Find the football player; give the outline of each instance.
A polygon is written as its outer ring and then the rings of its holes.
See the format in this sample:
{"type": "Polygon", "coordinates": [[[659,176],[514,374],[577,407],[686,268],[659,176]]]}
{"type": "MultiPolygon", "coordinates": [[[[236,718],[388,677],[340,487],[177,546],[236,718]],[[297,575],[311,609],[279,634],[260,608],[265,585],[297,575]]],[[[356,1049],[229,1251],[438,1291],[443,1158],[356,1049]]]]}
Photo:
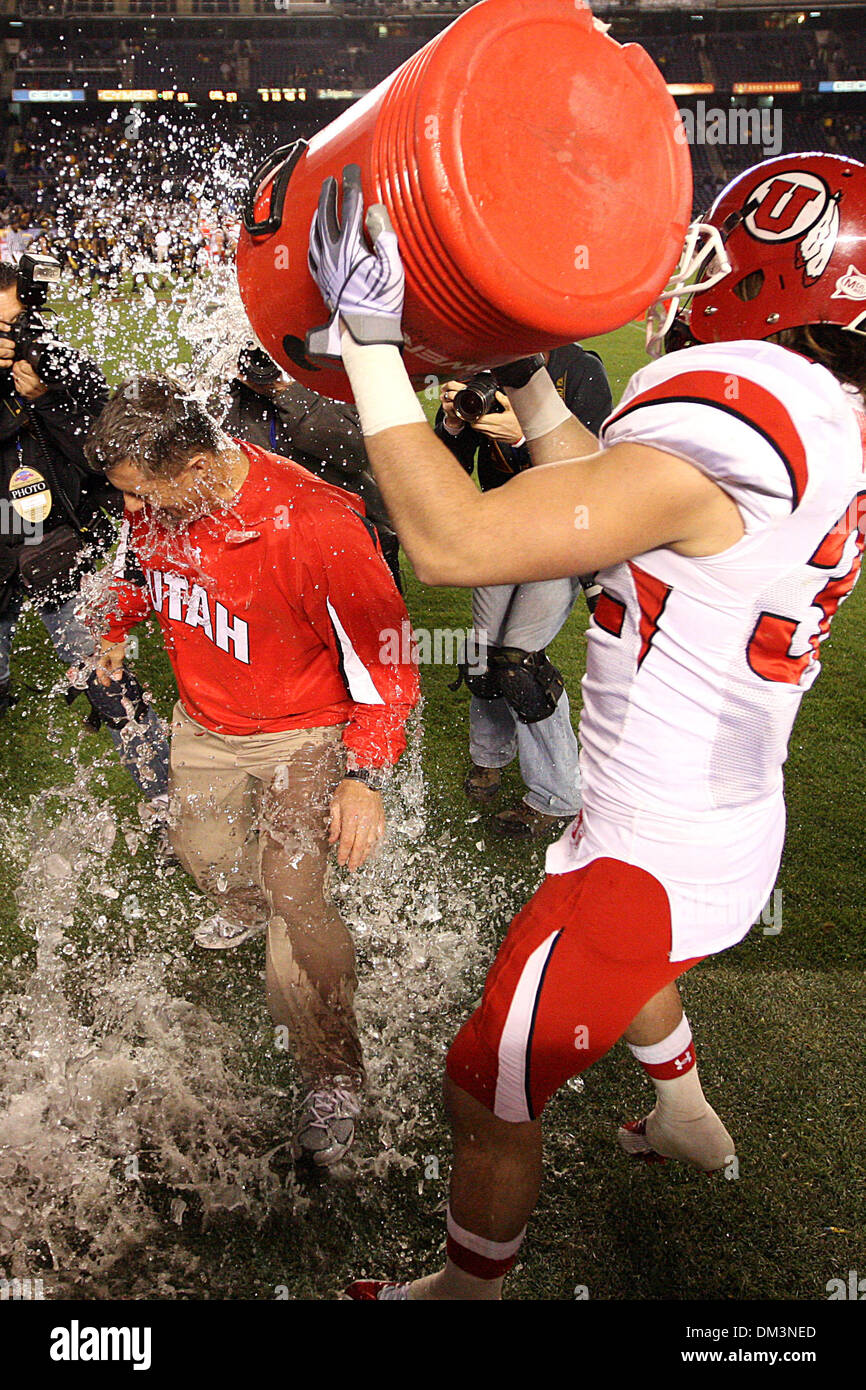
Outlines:
{"type": "Polygon", "coordinates": [[[498,1298],[535,1204],[541,1176],[541,1114],[551,1094],[625,1037],[653,1082],[657,1102],[646,1118],[620,1132],[629,1151],[683,1158],[710,1172],[733,1156],[733,1141],[700,1090],[691,1035],[674,982],[702,958],[741,941],[765,903],[777,876],[786,828],[782,769],[799,700],[818,676],[820,645],[860,570],[866,485],[861,434],[866,362],[866,166],[849,158],[807,153],[770,160],[736,178],[689,234],[682,264],[649,322],[650,348],[677,348],[636,373],[598,441],[567,411],[539,361],[525,360],[498,371],[538,465],[482,495],[429,429],[400,358],[403,276],[395,234],[381,205],[369,209],[365,242],[359,170],[344,169],[341,219],[335,180],[326,180],[311,235],[310,265],[332,317],[308,336],[308,350],[343,359],[358,405],[370,459],[399,536],[422,581],[436,585],[506,584],[598,571],[602,590],[591,621],[581,726],[583,813],[548,851],[546,879],[514,921],[489,973],[482,1002],[453,1043],[447,1062],[446,1097],[454,1134],[446,1267],[412,1283],[359,1282],[348,1292],[360,1299],[498,1298]]]}

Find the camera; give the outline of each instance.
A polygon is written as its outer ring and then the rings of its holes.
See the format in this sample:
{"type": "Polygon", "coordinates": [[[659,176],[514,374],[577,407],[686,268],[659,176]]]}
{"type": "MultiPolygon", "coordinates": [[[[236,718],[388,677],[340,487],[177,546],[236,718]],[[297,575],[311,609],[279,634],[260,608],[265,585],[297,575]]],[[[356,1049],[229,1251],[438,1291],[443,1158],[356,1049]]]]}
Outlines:
{"type": "Polygon", "coordinates": [[[38,368],[46,348],[49,334],[47,326],[41,316],[34,310],[28,309],[13,322],[6,336],[10,337],[15,345],[15,361],[27,361],[39,375],[38,368]]]}
{"type": "Polygon", "coordinates": [[[248,343],[240,351],[237,363],[237,375],[257,387],[263,387],[274,384],[281,375],[279,367],[264,350],[252,343],[248,343]]]}
{"type": "MultiPolygon", "coordinates": [[[[15,361],[26,361],[45,386],[60,386],[67,380],[75,359],[75,353],[54,335],[39,313],[27,308],[24,313],[19,315],[6,334],[15,344],[15,361]]],[[[12,368],[5,368],[8,374],[12,368]]]]}
{"type": "Polygon", "coordinates": [[[22,304],[28,309],[39,309],[44,305],[50,286],[58,284],[61,278],[61,265],[54,257],[27,252],[23,252],[16,267],[18,271],[17,294],[22,304]]]}
{"type": "Polygon", "coordinates": [[[58,283],[61,276],[61,264],[53,257],[24,252],[18,264],[17,296],[24,306],[24,312],[18,315],[6,335],[15,343],[15,360],[27,362],[46,385],[60,385],[67,377],[74,355],[52,332],[38,311],[44,304],[50,286],[58,283]]]}
{"type": "Polygon", "coordinates": [[[485,415],[492,412],[501,412],[502,408],[495,397],[499,388],[497,380],[493,372],[488,370],[483,370],[472,377],[462,390],[454,395],[453,407],[456,414],[463,422],[472,425],[485,415]]]}

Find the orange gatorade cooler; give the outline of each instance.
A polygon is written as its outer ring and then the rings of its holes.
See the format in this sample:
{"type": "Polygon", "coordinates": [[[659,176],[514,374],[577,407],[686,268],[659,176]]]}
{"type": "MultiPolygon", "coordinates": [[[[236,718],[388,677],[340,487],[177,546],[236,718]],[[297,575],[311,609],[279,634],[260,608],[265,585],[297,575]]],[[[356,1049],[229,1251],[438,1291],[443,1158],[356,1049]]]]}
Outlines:
{"type": "Polygon", "coordinates": [[[412,377],[452,376],[614,329],[640,314],[662,289],[678,260],[692,210],[691,157],[677,109],[656,66],[640,46],[619,44],[594,27],[590,11],[573,0],[488,0],[474,6],[309,142],[277,150],[255,175],[250,188],[237,250],[238,286],[253,329],[268,352],[303,384],[338,399],[352,399],[343,370],[311,363],[304,353],[305,334],[329,317],[307,267],[308,234],[323,180],[355,162],[361,169],[365,205],[382,201],[391,215],[406,272],[405,362],[412,377]]]}

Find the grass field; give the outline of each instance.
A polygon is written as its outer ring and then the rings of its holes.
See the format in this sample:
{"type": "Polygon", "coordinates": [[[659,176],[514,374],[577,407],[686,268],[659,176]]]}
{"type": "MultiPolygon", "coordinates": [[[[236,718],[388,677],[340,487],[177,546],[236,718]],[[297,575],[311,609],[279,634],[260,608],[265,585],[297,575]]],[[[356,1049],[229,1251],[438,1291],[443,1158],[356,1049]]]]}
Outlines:
{"type": "MultiPolygon", "coordinates": [[[[391,809],[394,826],[384,862],[353,885],[335,879],[358,939],[362,984],[359,999],[374,1093],[351,1179],[301,1192],[276,1147],[290,1134],[293,1081],[289,1064],[274,1049],[262,1000],[260,941],[221,958],[192,949],[188,932],[202,901],[179,872],[161,870],[139,832],[135,792],[103,736],[82,736],[80,718],[49,693],[60,672],[45,636],[31,613],[20,627],[13,670],[24,698],[0,724],[0,814],[6,851],[0,871],[0,1070],[6,1105],[0,1120],[0,1272],[44,1276],[46,1292],[87,1297],[327,1298],[360,1272],[390,1276],[430,1268],[443,1242],[449,1148],[437,1092],[442,1058],[456,1027],[481,991],[485,970],[513,912],[542,875],[543,847],[502,846],[459,790],[467,759],[467,696],[449,693],[450,667],[426,667],[420,743],[391,809]],[[53,847],[76,871],[58,887],[43,862],[53,847]],[[120,832],[107,852],[101,834],[109,814],[120,832]]],[[[866,1268],[866,1163],[862,1142],[864,954],[862,773],[866,716],[866,593],[862,585],[836,618],[817,689],[804,700],[788,763],[789,835],[779,883],[783,930],[775,935],[757,926],[743,945],[698,967],[683,985],[706,1090],[738,1142],[739,1176],[710,1178],[673,1167],[632,1167],[615,1148],[615,1125],[646,1108],[649,1089],[621,1045],[549,1107],[546,1179],[538,1212],[507,1290],[511,1297],[568,1300],[584,1285],[591,1299],[823,1299],[827,1281],[866,1268]]],[[[419,586],[406,567],[410,616],[425,629],[468,627],[468,594],[419,586]]],[[[551,648],[579,713],[586,619],[579,607],[551,648]]],[[[115,315],[125,329],[114,364],[146,359],[157,308],[131,302],[115,315]]],[[[631,326],[599,344],[617,395],[643,358],[640,332],[631,326]]],[[[173,700],[172,676],[155,634],[147,629],[137,666],[166,716],[173,700]]],[[[501,805],[521,790],[513,771],[501,805]]],[[[87,335],[87,308],[77,308],[77,327],[87,335]]]]}

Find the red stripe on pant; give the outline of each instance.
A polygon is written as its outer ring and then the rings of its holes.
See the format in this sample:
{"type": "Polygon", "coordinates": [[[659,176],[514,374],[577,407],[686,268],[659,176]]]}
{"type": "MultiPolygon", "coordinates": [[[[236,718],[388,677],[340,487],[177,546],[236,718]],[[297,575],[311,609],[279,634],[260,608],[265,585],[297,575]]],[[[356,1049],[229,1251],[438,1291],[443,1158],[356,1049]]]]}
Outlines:
{"type": "Polygon", "coordinates": [[[495,1114],[500,1045],[509,1009],[528,958],[553,933],[561,930],[536,999],[529,1057],[525,1059],[528,1116],[536,1119],[554,1092],[573,1076],[582,1073],[609,1050],[648,1001],[702,958],[670,962],[671,930],[669,902],[663,886],[646,870],[604,857],[568,874],[549,876],[514,920],[488,975],[482,1003],[460,1031],[447,1057],[447,1073],[450,1079],[495,1114]]]}

